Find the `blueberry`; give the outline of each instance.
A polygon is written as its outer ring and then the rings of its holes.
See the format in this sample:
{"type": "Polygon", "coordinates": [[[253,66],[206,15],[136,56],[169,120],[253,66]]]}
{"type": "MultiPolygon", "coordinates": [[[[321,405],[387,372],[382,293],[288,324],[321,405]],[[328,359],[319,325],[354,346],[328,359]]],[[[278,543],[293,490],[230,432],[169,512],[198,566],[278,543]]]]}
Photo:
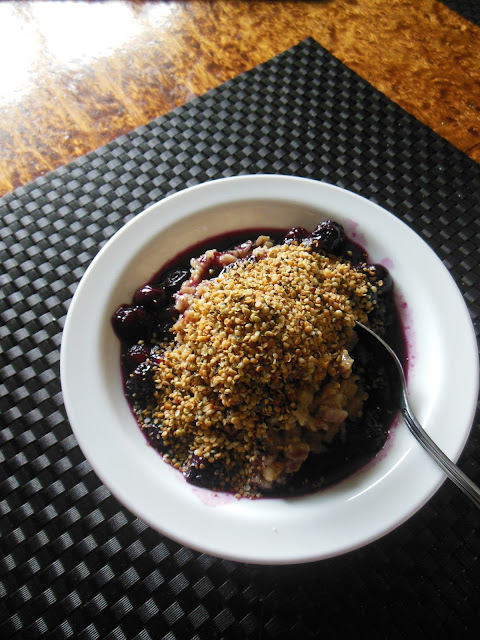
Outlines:
{"type": "Polygon", "coordinates": [[[126,395],[132,404],[137,405],[143,408],[148,406],[155,390],[154,371],[153,366],[147,362],[143,362],[137,366],[127,379],[125,383],[125,387],[126,395]]]}
{"type": "Polygon", "coordinates": [[[184,473],[186,480],[191,484],[205,488],[212,489],[218,487],[219,481],[223,471],[223,466],[218,461],[211,463],[201,456],[193,455],[188,468],[184,473]]]}
{"type": "Polygon", "coordinates": [[[149,359],[153,365],[158,365],[165,358],[165,354],[164,350],[160,344],[156,343],[151,348],[149,355],[149,359]]]}
{"type": "Polygon", "coordinates": [[[162,309],[154,315],[152,333],[155,334],[157,339],[162,341],[167,337],[172,338],[170,330],[173,325],[179,317],[179,311],[173,305],[162,309]]]}
{"type": "Polygon", "coordinates": [[[188,279],[189,275],[190,275],[189,271],[180,269],[173,269],[165,275],[162,278],[159,283],[162,286],[170,292],[170,293],[178,290],[183,282],[188,279]]]}
{"type": "Polygon", "coordinates": [[[283,242],[288,244],[294,241],[300,242],[306,238],[310,235],[306,229],[302,227],[294,227],[288,231],[284,238],[283,242]]]}
{"type": "Polygon", "coordinates": [[[129,369],[134,369],[143,362],[149,357],[150,353],[149,349],[144,345],[135,344],[130,347],[127,351],[125,355],[125,362],[129,369]]]}
{"type": "Polygon", "coordinates": [[[377,282],[382,280],[383,284],[377,291],[379,297],[383,297],[391,294],[393,289],[393,280],[390,273],[387,268],[380,264],[373,265],[374,273],[377,282]]]}
{"type": "Polygon", "coordinates": [[[112,318],[112,325],[115,332],[120,339],[129,342],[133,342],[141,339],[145,339],[149,337],[152,325],[152,318],[144,307],[135,306],[122,306],[117,309],[112,318]]]}
{"type": "Polygon", "coordinates": [[[304,239],[304,243],[310,245],[314,250],[321,251],[328,254],[341,254],[345,243],[345,235],[343,227],[339,224],[333,221],[328,220],[319,224],[313,232],[309,236],[304,239]]]}
{"type": "Polygon", "coordinates": [[[179,312],[174,305],[170,305],[170,306],[166,308],[159,313],[157,317],[158,317],[159,322],[169,322],[171,326],[179,317],[179,312]]]}
{"type": "Polygon", "coordinates": [[[162,432],[162,427],[159,425],[150,424],[143,427],[142,429],[150,445],[158,451],[164,453],[167,448],[161,436],[162,432]]]}
{"type": "Polygon", "coordinates": [[[157,324],[155,328],[155,333],[158,340],[163,341],[168,338],[170,339],[174,339],[170,330],[173,324],[171,320],[167,319],[160,319],[157,324]]]}
{"type": "Polygon", "coordinates": [[[351,242],[347,241],[344,247],[341,255],[354,266],[364,265],[368,260],[368,254],[359,246],[351,242]]]}
{"type": "Polygon", "coordinates": [[[395,322],[395,308],[392,299],[388,298],[386,299],[380,299],[374,311],[370,316],[372,325],[375,323],[379,324],[374,328],[378,333],[383,334],[395,322]]]}
{"type": "Polygon", "coordinates": [[[166,304],[167,296],[164,288],[160,286],[145,285],[137,290],[134,295],[134,304],[154,310],[161,308],[166,304]]]}

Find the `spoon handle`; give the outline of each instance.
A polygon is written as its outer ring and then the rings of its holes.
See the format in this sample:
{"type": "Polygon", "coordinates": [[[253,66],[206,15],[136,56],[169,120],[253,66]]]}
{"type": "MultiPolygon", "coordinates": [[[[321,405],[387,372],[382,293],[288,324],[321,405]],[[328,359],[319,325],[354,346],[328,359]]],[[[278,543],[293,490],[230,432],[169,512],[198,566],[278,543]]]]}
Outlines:
{"type": "Polygon", "coordinates": [[[456,464],[451,461],[427,434],[416,419],[404,393],[404,406],[401,411],[408,427],[413,434],[426,451],[430,454],[445,473],[464,493],[479,509],[480,507],[480,488],[463,473],[456,464]]]}

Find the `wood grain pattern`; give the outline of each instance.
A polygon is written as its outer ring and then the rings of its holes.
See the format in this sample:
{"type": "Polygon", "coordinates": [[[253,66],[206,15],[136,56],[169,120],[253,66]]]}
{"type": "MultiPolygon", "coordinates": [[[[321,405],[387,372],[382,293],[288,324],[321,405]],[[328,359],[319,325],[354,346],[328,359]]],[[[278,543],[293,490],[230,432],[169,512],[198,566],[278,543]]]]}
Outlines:
{"type": "Polygon", "coordinates": [[[0,12],[0,114],[0,194],[6,193],[150,120],[272,57],[309,36],[313,38],[375,87],[471,157],[480,163],[480,29],[435,0],[346,0],[274,2],[268,1],[193,0],[155,3],[131,2],[0,3],[0,12]]]}

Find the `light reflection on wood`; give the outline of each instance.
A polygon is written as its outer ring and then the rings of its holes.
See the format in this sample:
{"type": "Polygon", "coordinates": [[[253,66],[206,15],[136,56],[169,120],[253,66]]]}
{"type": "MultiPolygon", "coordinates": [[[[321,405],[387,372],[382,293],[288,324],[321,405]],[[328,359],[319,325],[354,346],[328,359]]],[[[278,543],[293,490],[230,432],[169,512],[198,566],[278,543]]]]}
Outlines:
{"type": "Polygon", "coordinates": [[[5,193],[184,103],[306,38],[312,37],[386,95],[472,157],[480,162],[480,30],[435,0],[389,0],[339,0],[323,2],[261,2],[233,1],[201,2],[193,1],[147,3],[135,2],[46,2],[0,3],[0,157],[0,193],[5,193]]]}

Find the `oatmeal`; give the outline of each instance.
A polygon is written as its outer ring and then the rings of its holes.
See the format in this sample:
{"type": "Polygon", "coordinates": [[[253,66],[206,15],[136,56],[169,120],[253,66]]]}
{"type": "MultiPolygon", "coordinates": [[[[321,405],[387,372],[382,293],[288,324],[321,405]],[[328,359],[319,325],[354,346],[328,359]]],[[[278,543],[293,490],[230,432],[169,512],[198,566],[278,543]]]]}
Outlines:
{"type": "Polygon", "coordinates": [[[126,326],[123,315],[147,308],[145,319],[140,312],[136,323],[144,326],[145,336],[129,346],[124,356],[136,367],[127,378],[126,389],[140,427],[169,464],[180,470],[189,481],[220,491],[231,491],[238,496],[259,497],[278,487],[287,486],[306,462],[337,449],[361,423],[370,388],[365,382],[365,367],[355,368],[352,353],[356,347],[355,320],[368,324],[370,315],[385,320],[379,310],[386,273],[366,263],[366,255],[353,245],[347,245],[340,225],[328,222],[318,234],[293,229],[280,244],[263,234],[226,251],[210,249],[190,262],[190,271],[183,271],[181,283],[145,286],[137,292],[134,302],[146,304],[122,307],[116,315],[126,326]],[[172,304],[166,307],[168,295],[172,304]]]}

